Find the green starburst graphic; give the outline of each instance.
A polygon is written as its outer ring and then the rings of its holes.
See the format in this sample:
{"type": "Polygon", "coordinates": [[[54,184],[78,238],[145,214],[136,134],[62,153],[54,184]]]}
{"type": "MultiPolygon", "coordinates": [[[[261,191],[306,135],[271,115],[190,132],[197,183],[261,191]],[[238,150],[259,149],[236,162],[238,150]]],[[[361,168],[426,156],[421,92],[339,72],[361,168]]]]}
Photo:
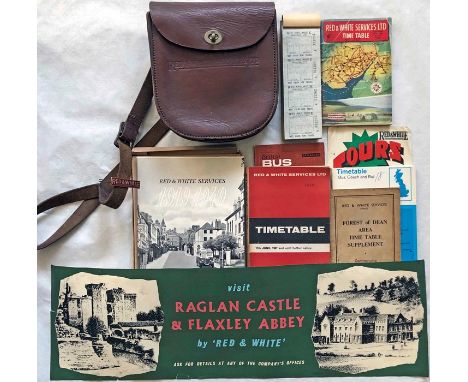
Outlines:
{"type": "MultiPolygon", "coordinates": [[[[372,142],[373,144],[372,150],[375,150],[375,143],[378,139],[378,133],[370,135],[368,133],[365,129],[361,136],[360,136],[352,132],[352,138],[351,142],[343,142],[347,149],[354,147],[359,150],[359,146],[361,143],[364,144],[368,142],[372,142]]],[[[358,167],[386,166],[388,166],[387,160],[383,159],[376,159],[374,154],[374,159],[363,162],[359,162],[358,167]]]]}

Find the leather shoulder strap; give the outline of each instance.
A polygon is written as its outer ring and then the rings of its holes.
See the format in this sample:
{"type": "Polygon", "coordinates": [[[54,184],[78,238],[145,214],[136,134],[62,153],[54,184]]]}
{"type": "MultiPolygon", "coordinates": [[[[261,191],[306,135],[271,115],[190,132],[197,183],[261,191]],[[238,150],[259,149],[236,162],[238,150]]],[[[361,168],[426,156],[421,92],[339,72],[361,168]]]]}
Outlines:
{"type": "MultiPolygon", "coordinates": [[[[80,205],[68,219],[46,240],[37,246],[38,250],[45,248],[54,243],[71,231],[83,221],[101,204],[117,209],[125,198],[128,188],[114,187],[111,183],[111,177],[130,179],[132,175],[132,148],[143,120],[152,102],[153,90],[150,70],[146,77],[134,104],[125,122],[121,123],[117,136],[114,143],[119,149],[120,155],[120,163],[112,169],[101,182],[78,188],[56,195],[38,204],[36,213],[40,214],[58,206],[79,201],[83,201],[80,205]]],[[[150,147],[157,144],[170,129],[160,119],[140,140],[135,146],[144,147],[150,147]]]]}

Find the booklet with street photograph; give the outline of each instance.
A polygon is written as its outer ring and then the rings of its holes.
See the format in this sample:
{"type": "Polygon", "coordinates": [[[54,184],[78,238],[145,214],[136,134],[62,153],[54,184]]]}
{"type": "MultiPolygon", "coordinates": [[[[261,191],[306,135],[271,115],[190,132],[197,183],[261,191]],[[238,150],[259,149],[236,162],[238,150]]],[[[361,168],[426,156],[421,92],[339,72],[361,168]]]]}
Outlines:
{"type": "Polygon", "coordinates": [[[134,263],[136,268],[183,268],[206,267],[214,268],[233,267],[243,267],[245,263],[244,224],[244,159],[240,154],[225,152],[219,154],[210,150],[203,154],[199,151],[185,151],[183,155],[163,155],[157,151],[140,152],[133,158],[134,174],[140,185],[140,189],[134,189],[134,263]]]}
{"type": "Polygon", "coordinates": [[[396,188],[388,188],[382,189],[371,188],[367,189],[355,189],[331,190],[331,217],[330,221],[332,262],[345,263],[400,261],[400,190],[396,188]]]}
{"type": "Polygon", "coordinates": [[[247,378],[290,378],[351,376],[428,376],[427,315],[424,269],[424,261],[412,262],[300,265],[295,266],[225,269],[213,271],[205,269],[147,269],[141,270],[52,267],[51,306],[51,380],[146,380],[231,378],[235,380],[247,378]]]}

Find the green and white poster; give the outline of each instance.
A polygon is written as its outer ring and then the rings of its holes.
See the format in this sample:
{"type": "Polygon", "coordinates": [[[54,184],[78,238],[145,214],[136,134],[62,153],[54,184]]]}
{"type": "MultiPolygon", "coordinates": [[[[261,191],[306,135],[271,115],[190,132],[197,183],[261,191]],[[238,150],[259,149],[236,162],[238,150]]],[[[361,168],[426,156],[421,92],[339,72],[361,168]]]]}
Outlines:
{"type": "Polygon", "coordinates": [[[58,380],[256,378],[351,376],[428,376],[427,331],[427,312],[423,261],[398,263],[338,264],[214,270],[210,269],[117,270],[52,267],[51,354],[51,379],[58,380]]]}

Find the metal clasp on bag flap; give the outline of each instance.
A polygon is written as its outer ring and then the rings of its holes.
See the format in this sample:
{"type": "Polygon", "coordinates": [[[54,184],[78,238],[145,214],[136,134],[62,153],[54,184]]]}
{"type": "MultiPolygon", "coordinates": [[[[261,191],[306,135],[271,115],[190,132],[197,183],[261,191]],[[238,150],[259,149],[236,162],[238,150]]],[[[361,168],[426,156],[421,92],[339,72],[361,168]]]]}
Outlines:
{"type": "Polygon", "coordinates": [[[204,40],[208,43],[212,45],[215,45],[221,42],[223,38],[221,32],[215,29],[211,29],[206,32],[204,36],[204,40]]]}
{"type": "Polygon", "coordinates": [[[119,130],[116,137],[114,141],[114,144],[118,149],[119,145],[119,141],[120,141],[126,144],[131,147],[133,147],[134,143],[133,141],[126,140],[123,134],[125,129],[126,123],[127,122],[121,122],[119,128],[119,130]]]}

